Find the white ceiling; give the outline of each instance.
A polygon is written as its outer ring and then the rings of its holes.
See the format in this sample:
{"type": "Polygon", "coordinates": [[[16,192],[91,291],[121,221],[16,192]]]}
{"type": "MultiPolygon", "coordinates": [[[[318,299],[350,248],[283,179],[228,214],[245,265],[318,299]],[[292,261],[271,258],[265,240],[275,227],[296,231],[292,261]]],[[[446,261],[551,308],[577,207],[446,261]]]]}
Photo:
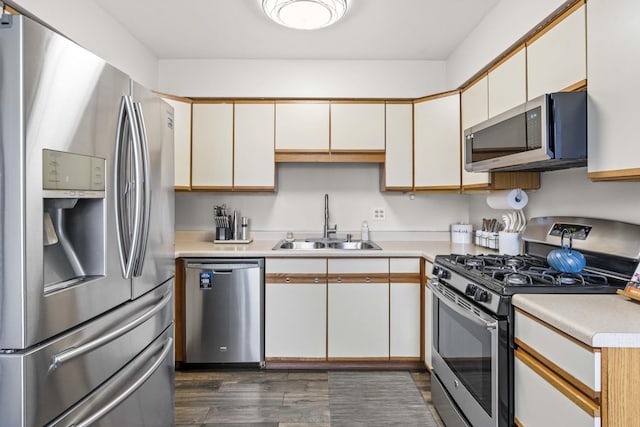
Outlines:
{"type": "Polygon", "coordinates": [[[499,0],[348,0],[348,8],[344,18],[332,27],[313,31],[289,30],[268,20],[261,10],[261,0],[189,0],[178,2],[171,0],[93,0],[125,27],[160,59],[200,59],[204,58],[231,59],[311,59],[446,60],[449,56],[499,0]]]}

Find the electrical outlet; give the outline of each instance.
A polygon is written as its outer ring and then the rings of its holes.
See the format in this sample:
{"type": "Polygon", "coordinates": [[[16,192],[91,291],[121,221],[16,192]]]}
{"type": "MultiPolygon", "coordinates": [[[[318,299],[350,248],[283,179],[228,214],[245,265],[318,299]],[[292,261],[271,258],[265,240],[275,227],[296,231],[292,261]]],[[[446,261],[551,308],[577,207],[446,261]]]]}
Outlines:
{"type": "Polygon", "coordinates": [[[384,221],[386,218],[386,212],[384,207],[377,207],[372,209],[372,219],[375,221],[384,221]]]}

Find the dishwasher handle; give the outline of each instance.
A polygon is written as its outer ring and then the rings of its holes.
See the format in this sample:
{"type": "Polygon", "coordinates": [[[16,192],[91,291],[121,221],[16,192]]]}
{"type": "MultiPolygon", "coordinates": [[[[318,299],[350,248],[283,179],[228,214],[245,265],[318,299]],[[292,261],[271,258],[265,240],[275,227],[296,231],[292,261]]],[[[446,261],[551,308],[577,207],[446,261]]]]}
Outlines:
{"type": "Polygon", "coordinates": [[[241,263],[237,264],[219,263],[221,264],[213,263],[187,263],[186,267],[190,269],[210,270],[218,274],[231,274],[237,270],[244,270],[249,269],[260,268],[260,265],[257,263],[241,263]]]}

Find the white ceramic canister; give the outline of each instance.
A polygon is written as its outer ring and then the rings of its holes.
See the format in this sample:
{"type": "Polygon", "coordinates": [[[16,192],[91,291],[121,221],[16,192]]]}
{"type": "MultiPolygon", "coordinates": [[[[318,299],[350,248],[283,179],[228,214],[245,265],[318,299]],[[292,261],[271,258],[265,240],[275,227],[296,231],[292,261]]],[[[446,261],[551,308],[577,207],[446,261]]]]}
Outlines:
{"type": "Polygon", "coordinates": [[[451,242],[455,244],[471,244],[473,235],[472,226],[471,224],[451,224],[451,242]]]}

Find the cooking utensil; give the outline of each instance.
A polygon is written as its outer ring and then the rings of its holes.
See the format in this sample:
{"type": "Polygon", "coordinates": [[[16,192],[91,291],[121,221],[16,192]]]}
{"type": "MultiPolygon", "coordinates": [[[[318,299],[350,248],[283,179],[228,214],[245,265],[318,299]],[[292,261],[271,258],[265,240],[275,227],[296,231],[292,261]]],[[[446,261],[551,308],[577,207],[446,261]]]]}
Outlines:
{"type": "Polygon", "coordinates": [[[578,273],[583,270],[586,265],[586,258],[578,251],[572,249],[572,234],[567,229],[563,229],[561,233],[561,248],[553,250],[547,255],[547,261],[552,268],[563,273],[578,273]],[[569,237],[569,245],[564,245],[564,237],[567,233],[569,237]]]}

